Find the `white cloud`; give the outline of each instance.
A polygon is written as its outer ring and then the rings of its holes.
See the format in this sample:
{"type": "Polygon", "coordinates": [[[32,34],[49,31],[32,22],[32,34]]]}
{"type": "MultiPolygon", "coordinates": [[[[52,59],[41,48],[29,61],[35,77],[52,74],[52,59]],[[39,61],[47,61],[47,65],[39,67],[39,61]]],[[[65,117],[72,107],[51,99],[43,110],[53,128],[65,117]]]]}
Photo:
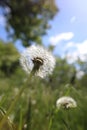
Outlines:
{"type": "Polygon", "coordinates": [[[65,32],[67,33],[62,33],[58,35],[50,37],[49,42],[50,40],[51,45],[55,46],[56,45],[61,41],[64,40],[66,41],[72,39],[74,35],[72,32],[65,32]]]}
{"type": "Polygon", "coordinates": [[[72,63],[78,59],[78,53],[76,52],[69,52],[63,57],[67,57],[66,58],[69,63],[72,63]]]}
{"type": "Polygon", "coordinates": [[[84,76],[85,72],[80,70],[78,70],[76,74],[77,79],[80,79],[84,76]]]}
{"type": "MultiPolygon", "coordinates": [[[[61,45],[58,47],[61,47],[57,49],[61,50],[59,51],[62,52],[61,57],[66,57],[70,64],[71,63],[75,61],[76,61],[79,57],[82,61],[87,60],[87,40],[85,40],[81,42],[75,42],[71,41],[64,44],[59,44],[61,45]],[[63,45],[63,47],[61,46],[63,45]]],[[[72,39],[74,35],[72,32],[65,32],[67,33],[62,33],[58,35],[52,37],[51,36],[49,40],[51,45],[55,46],[61,42],[63,40],[67,41],[72,39]]]]}
{"type": "Polygon", "coordinates": [[[78,59],[79,58],[83,61],[87,59],[87,40],[82,41],[84,42],[78,43],[70,42],[66,44],[65,50],[67,50],[67,53],[68,51],[66,58],[67,56],[68,61],[72,62],[78,59]],[[69,51],[71,47],[72,51],[69,51]],[[76,49],[73,49],[74,48],[76,49]]]}
{"type": "Polygon", "coordinates": [[[5,26],[6,22],[6,20],[4,16],[2,15],[0,15],[0,24],[1,26],[5,26]]]}
{"type": "Polygon", "coordinates": [[[82,43],[78,44],[77,43],[77,48],[80,54],[87,54],[87,40],[83,41],[82,43]]]}
{"type": "Polygon", "coordinates": [[[64,49],[65,50],[69,49],[70,48],[75,47],[75,43],[71,41],[71,42],[66,43],[66,45],[64,49]]]}
{"type": "Polygon", "coordinates": [[[73,16],[72,18],[71,16],[70,23],[74,23],[76,20],[76,16],[73,16]]]}

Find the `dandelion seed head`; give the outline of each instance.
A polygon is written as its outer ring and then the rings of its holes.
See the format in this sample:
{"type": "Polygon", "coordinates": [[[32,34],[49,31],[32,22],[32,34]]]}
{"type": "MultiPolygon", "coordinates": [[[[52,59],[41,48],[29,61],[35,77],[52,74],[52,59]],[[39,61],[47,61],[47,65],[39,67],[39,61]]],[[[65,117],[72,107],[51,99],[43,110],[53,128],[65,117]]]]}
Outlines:
{"type": "Polygon", "coordinates": [[[27,48],[21,55],[20,61],[21,65],[25,71],[29,74],[34,71],[34,73],[36,76],[40,76],[42,78],[46,77],[48,75],[52,74],[53,70],[55,66],[55,59],[53,55],[52,56],[51,52],[48,51],[41,46],[37,45],[39,46],[32,45],[32,46],[27,48]]]}
{"type": "Polygon", "coordinates": [[[60,108],[58,109],[63,108],[67,109],[71,108],[75,108],[77,105],[76,101],[72,98],[67,96],[66,96],[59,98],[56,103],[57,108],[60,108]]]}

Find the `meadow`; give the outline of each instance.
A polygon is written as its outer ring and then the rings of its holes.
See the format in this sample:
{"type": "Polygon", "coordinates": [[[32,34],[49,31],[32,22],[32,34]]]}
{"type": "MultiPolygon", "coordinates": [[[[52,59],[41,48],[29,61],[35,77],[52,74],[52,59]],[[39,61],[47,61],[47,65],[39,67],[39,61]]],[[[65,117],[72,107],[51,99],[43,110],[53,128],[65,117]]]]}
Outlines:
{"type": "Polygon", "coordinates": [[[56,64],[52,73],[52,74],[47,76],[47,78],[41,78],[40,76],[36,76],[28,74],[27,75],[20,64],[19,59],[20,59],[20,55],[16,48],[10,43],[9,42],[6,46],[1,40],[0,45],[0,129],[3,130],[86,130],[87,128],[87,78],[86,80],[87,74],[87,70],[86,61],[83,62],[79,60],[73,64],[69,64],[66,59],[62,59],[59,57],[55,57],[56,61],[56,64]],[[67,108],[62,108],[58,109],[56,105],[56,101],[61,97],[63,97],[64,96],[68,96],[73,98],[76,102],[77,106],[75,108],[65,109],[67,108]],[[77,71],[75,66],[77,63],[79,67],[79,71],[83,71],[85,75],[81,76],[82,75],[77,76],[77,71]]]}

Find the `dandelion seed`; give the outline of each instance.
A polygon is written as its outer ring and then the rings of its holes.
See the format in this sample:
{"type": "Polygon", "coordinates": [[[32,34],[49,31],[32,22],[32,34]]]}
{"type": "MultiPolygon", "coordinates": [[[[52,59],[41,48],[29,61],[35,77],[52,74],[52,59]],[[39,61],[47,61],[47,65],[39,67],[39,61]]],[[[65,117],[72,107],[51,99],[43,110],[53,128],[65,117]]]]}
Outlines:
{"type": "Polygon", "coordinates": [[[35,74],[33,75],[40,76],[42,78],[46,77],[48,75],[52,74],[52,72],[55,66],[55,59],[50,52],[45,49],[41,46],[37,46],[33,45],[32,46],[27,48],[21,55],[20,61],[21,65],[25,71],[29,74],[32,72],[33,73],[35,74]]]}
{"type": "Polygon", "coordinates": [[[57,108],[60,108],[58,109],[63,108],[67,109],[71,108],[75,108],[77,105],[76,101],[72,98],[67,96],[66,96],[59,98],[56,103],[57,108]]]}

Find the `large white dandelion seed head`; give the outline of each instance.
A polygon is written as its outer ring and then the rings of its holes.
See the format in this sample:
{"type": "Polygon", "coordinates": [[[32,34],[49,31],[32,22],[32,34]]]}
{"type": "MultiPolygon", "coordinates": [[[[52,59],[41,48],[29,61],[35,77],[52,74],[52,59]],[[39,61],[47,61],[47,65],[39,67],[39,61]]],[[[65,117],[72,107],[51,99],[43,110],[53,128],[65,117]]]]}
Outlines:
{"type": "Polygon", "coordinates": [[[55,66],[55,59],[53,55],[50,53],[52,52],[50,52],[42,47],[43,46],[36,45],[38,46],[33,45],[25,49],[25,51],[21,54],[20,61],[21,65],[25,71],[29,74],[34,71],[36,73],[33,73],[37,76],[40,76],[42,78],[46,77],[48,75],[52,74],[53,70],[55,66]]]}
{"type": "Polygon", "coordinates": [[[67,109],[71,108],[75,108],[77,105],[76,101],[72,98],[67,96],[62,96],[64,97],[59,98],[56,103],[57,108],[60,108],[58,109],[63,108],[67,109]]]}

